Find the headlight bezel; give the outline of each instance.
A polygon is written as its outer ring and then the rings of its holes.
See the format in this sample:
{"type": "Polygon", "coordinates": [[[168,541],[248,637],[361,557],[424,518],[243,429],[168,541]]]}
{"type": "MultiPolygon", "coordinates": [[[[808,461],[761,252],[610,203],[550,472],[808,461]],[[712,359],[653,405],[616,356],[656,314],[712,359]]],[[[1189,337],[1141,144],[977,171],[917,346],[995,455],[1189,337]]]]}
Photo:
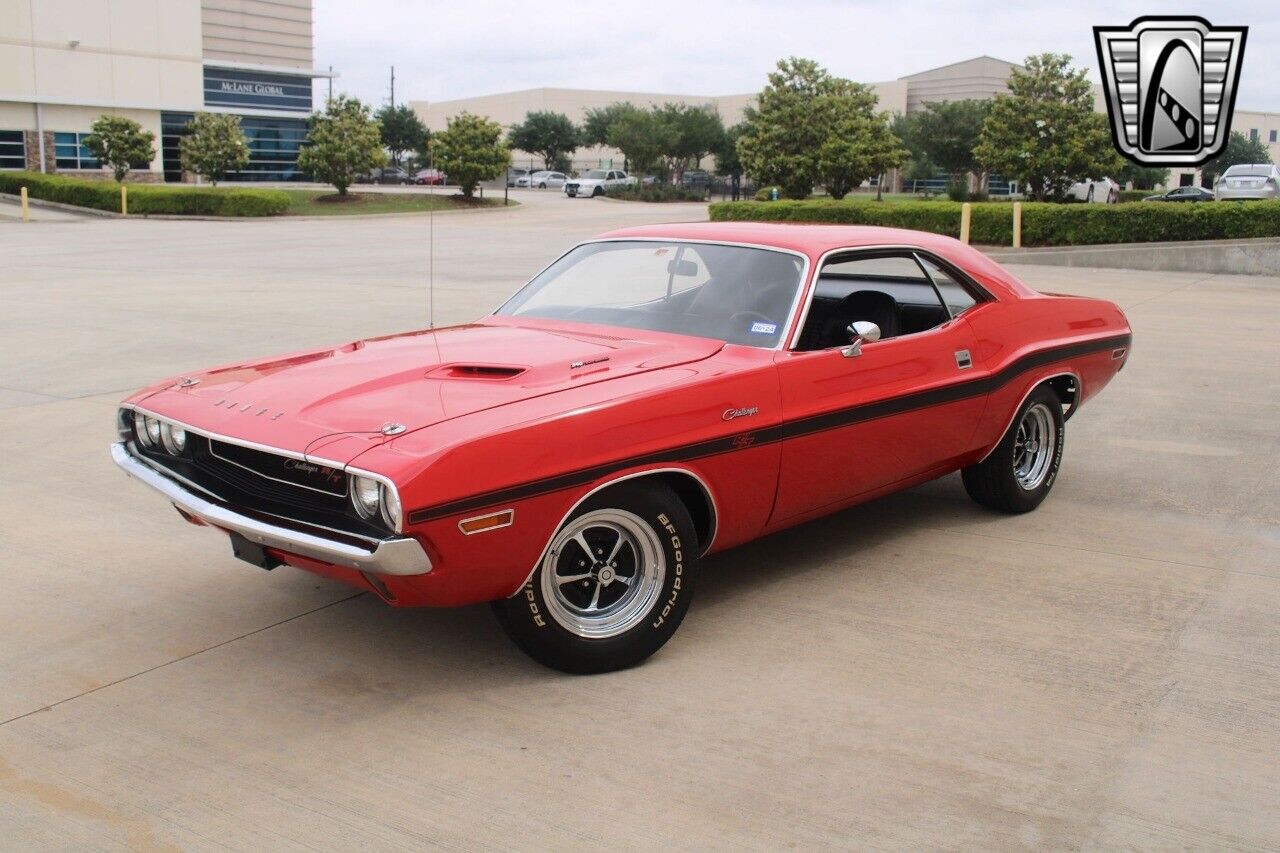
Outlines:
{"type": "Polygon", "coordinates": [[[382,475],[356,468],[348,468],[348,483],[349,503],[358,517],[367,522],[384,527],[394,533],[400,533],[402,529],[402,506],[398,490],[390,480],[382,475]],[[361,487],[372,490],[376,489],[376,501],[371,505],[360,497],[361,487]]]}
{"type": "Polygon", "coordinates": [[[171,455],[177,457],[182,456],[187,446],[187,434],[184,427],[168,421],[161,421],[160,432],[160,442],[163,449],[171,455]]]}

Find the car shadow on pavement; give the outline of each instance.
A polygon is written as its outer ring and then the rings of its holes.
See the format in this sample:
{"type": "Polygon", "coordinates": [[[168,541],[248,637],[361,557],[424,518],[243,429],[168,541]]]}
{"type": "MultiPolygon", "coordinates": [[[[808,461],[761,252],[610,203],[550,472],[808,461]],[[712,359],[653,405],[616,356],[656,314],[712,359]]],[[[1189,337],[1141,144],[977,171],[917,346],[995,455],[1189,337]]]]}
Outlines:
{"type": "MultiPolygon", "coordinates": [[[[414,687],[433,690],[471,689],[486,682],[505,683],[563,677],[530,661],[507,639],[486,605],[441,609],[432,608],[396,610],[365,594],[338,605],[326,619],[324,644],[347,649],[357,656],[341,663],[342,674],[326,679],[326,690],[350,688],[355,693],[377,688],[351,674],[369,667],[384,670],[390,660],[407,681],[397,683],[394,692],[414,694],[414,687]],[[376,649],[377,661],[361,661],[355,649],[376,649]]],[[[806,573],[834,574],[856,570],[857,555],[924,527],[934,527],[961,517],[986,514],[968,500],[957,475],[869,502],[714,555],[704,562],[690,619],[697,621],[699,612],[752,606],[753,597],[778,584],[790,583],[806,573]]]]}
{"type": "Polygon", "coordinates": [[[795,582],[799,575],[815,572],[831,574],[856,570],[849,562],[856,562],[858,554],[911,535],[916,530],[953,523],[962,518],[990,516],[989,512],[971,503],[965,492],[958,473],[900,492],[885,496],[784,530],[709,557],[702,563],[693,613],[702,609],[726,606],[776,584],[795,582]]]}

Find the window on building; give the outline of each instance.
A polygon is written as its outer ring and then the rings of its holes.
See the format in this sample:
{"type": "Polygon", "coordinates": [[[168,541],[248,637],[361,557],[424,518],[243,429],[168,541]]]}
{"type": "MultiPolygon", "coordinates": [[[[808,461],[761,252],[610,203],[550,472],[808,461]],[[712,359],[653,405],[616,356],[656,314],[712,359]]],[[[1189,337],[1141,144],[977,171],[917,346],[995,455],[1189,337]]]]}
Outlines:
{"type": "Polygon", "coordinates": [[[1277,143],[1278,136],[1278,132],[1275,128],[1269,131],[1269,143],[1273,144],[1277,143]]]}
{"type": "MultiPolygon", "coordinates": [[[[249,145],[250,161],[243,170],[229,174],[227,179],[235,181],[283,181],[306,180],[307,176],[297,170],[298,153],[307,133],[306,119],[265,118],[242,116],[241,127],[249,145]]],[[[194,116],[190,113],[161,113],[162,136],[161,141],[162,160],[166,182],[182,181],[180,139],[189,133],[187,125],[194,116]]]]}
{"type": "Polygon", "coordinates": [[[1259,132],[1257,128],[1251,128],[1249,132],[1249,136],[1250,140],[1256,142],[1259,136],[1259,132]]]}
{"type": "Polygon", "coordinates": [[[24,132],[19,130],[0,130],[0,169],[26,169],[24,132]]]}
{"type": "Polygon", "coordinates": [[[55,150],[55,164],[58,169],[96,169],[101,168],[101,162],[95,158],[83,142],[84,138],[91,135],[87,133],[71,132],[56,132],[54,136],[55,150]]]}

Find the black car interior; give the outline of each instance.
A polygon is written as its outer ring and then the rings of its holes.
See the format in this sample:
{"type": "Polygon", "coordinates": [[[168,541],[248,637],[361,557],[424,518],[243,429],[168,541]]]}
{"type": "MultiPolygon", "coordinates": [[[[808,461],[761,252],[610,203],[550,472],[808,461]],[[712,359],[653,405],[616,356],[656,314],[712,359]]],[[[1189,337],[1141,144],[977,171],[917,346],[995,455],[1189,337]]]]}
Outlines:
{"type": "Polygon", "coordinates": [[[960,278],[927,259],[918,264],[910,253],[867,255],[832,259],[820,270],[813,298],[797,347],[800,351],[819,350],[844,346],[850,343],[849,326],[856,321],[872,322],[879,328],[881,340],[922,332],[940,325],[979,301],[979,295],[960,283],[960,278]]]}

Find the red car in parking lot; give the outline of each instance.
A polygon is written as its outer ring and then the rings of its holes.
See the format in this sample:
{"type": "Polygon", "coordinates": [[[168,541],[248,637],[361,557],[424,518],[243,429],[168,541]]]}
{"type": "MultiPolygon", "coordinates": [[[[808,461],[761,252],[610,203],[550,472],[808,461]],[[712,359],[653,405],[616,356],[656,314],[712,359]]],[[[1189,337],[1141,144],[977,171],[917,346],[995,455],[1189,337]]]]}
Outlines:
{"type": "Polygon", "coordinates": [[[397,606],[491,603],[508,635],[535,659],[568,672],[597,672],[637,664],[667,642],[689,608],[701,556],[959,470],[969,494],[982,505],[1013,514],[1032,510],[1050,493],[1061,466],[1065,423],[1121,370],[1130,353],[1130,329],[1120,308],[1108,301],[1037,293],[981,253],[954,240],[925,233],[869,227],[705,223],[629,228],[586,241],[555,260],[492,314],[465,325],[362,340],[170,378],[131,395],[120,408],[114,459],[128,474],[159,491],[188,521],[227,533],[238,556],[265,569],[285,563],[351,584],[397,606]]]}

